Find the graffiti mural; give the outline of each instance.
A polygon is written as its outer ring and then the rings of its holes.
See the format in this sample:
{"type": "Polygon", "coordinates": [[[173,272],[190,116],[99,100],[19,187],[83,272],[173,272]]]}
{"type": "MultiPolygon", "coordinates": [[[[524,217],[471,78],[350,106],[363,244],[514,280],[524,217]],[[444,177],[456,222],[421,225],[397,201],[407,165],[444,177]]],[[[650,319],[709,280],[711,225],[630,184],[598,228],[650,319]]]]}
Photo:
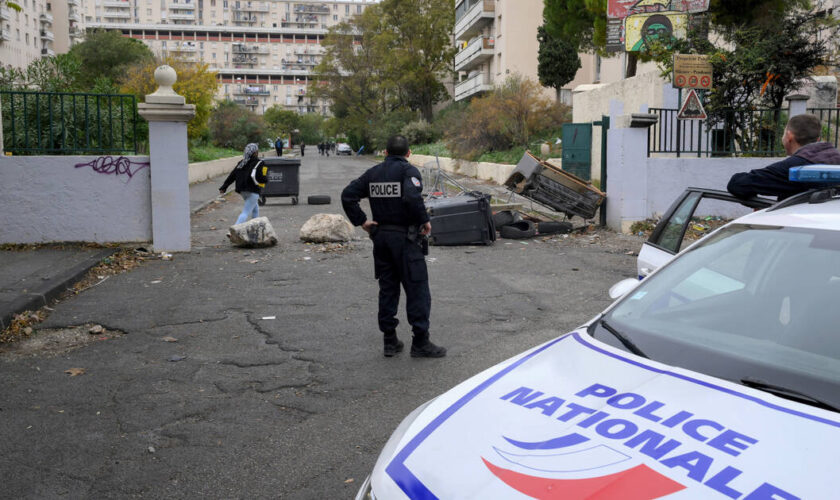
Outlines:
{"type": "Polygon", "coordinates": [[[699,13],[707,11],[709,6],[709,0],[608,0],[607,7],[607,17],[611,19],[623,19],[630,15],[647,13],[666,12],[699,13]]]}
{"type": "Polygon", "coordinates": [[[75,168],[79,168],[90,167],[94,172],[105,175],[114,175],[118,177],[125,175],[129,178],[126,181],[130,180],[137,172],[150,166],[150,162],[136,162],[124,156],[115,157],[111,156],[102,156],[88,162],[76,164],[75,168]]]}
{"type": "Polygon", "coordinates": [[[629,52],[645,51],[647,46],[655,41],[669,47],[675,39],[686,37],[688,17],[685,13],[671,11],[658,13],[634,14],[627,17],[625,21],[625,50],[629,52]]]}

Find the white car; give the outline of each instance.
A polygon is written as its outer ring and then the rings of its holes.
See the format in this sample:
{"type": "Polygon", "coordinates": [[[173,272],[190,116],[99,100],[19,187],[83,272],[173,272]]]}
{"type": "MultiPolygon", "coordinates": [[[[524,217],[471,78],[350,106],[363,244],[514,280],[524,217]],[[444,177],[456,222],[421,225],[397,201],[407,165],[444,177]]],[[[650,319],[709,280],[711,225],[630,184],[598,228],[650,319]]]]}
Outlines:
{"type": "Polygon", "coordinates": [[[339,155],[352,155],[353,151],[349,144],[345,143],[338,143],[336,146],[336,154],[339,155]]]}
{"type": "Polygon", "coordinates": [[[480,498],[484,499],[565,498],[730,498],[759,499],[832,498],[836,492],[837,454],[840,444],[840,315],[834,309],[840,302],[840,192],[828,188],[805,193],[734,220],[691,245],[642,280],[624,281],[625,294],[597,317],[581,327],[478,374],[415,410],[400,424],[383,449],[372,472],[358,493],[356,499],[480,498]]]}

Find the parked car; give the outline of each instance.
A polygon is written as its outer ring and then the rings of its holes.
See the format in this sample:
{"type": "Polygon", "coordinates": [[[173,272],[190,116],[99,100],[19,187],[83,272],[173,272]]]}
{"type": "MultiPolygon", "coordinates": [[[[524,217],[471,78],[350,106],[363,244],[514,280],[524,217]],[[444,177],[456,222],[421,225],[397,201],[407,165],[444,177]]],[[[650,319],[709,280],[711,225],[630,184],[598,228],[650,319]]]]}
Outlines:
{"type": "MultiPolygon", "coordinates": [[[[662,263],[642,281],[634,278],[617,284],[624,294],[605,311],[577,329],[490,368],[419,407],[400,424],[383,449],[373,470],[358,493],[356,499],[451,498],[627,498],[826,498],[835,495],[836,454],[840,441],[840,345],[835,308],[840,301],[840,197],[830,188],[805,193],[744,216],[722,226],[662,263]]],[[[690,219],[693,209],[679,209],[663,219],[655,244],[665,247],[664,232],[684,233],[677,223],[690,219]]],[[[675,206],[688,208],[699,196],[696,191],[675,206]]]]}
{"type": "Polygon", "coordinates": [[[345,143],[338,143],[336,146],[336,154],[339,155],[352,155],[353,151],[349,144],[345,143]]]}

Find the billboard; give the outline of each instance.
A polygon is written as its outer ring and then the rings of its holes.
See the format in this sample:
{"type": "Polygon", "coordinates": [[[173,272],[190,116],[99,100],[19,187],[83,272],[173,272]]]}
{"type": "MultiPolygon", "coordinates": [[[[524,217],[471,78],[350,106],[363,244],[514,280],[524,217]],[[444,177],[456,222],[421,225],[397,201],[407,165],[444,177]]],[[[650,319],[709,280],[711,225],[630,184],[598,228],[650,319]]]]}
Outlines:
{"type": "Polygon", "coordinates": [[[645,51],[648,44],[655,41],[670,46],[673,40],[686,37],[688,15],[681,12],[668,11],[663,12],[629,15],[625,21],[625,50],[629,52],[636,52],[645,51]]]}
{"type": "Polygon", "coordinates": [[[707,11],[709,6],[709,0],[608,0],[607,11],[607,17],[610,19],[622,19],[632,14],[663,12],[673,12],[694,13],[707,11]]]}

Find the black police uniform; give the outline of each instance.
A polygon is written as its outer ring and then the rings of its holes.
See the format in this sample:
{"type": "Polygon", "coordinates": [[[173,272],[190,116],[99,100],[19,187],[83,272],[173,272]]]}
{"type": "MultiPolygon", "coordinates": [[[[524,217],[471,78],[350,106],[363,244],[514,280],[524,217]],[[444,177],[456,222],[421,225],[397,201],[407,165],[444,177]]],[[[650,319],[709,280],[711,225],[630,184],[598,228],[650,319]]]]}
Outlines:
{"type": "Polygon", "coordinates": [[[374,248],[375,277],[380,281],[378,322],[380,330],[385,334],[385,356],[395,354],[393,348],[389,351],[389,341],[391,346],[398,344],[397,353],[402,347],[402,343],[397,341],[395,331],[399,322],[396,316],[398,309],[401,283],[406,293],[406,314],[413,331],[412,356],[440,357],[446,350],[429,342],[429,321],[431,301],[426,264],[421,245],[408,239],[417,234],[418,226],[430,221],[422,197],[422,184],[420,172],[402,156],[388,156],[384,162],[373,167],[348,185],[342,193],[342,205],[350,221],[357,226],[364,224],[368,218],[358,205],[362,198],[369,198],[372,214],[372,220],[378,222],[371,232],[374,248]]]}

